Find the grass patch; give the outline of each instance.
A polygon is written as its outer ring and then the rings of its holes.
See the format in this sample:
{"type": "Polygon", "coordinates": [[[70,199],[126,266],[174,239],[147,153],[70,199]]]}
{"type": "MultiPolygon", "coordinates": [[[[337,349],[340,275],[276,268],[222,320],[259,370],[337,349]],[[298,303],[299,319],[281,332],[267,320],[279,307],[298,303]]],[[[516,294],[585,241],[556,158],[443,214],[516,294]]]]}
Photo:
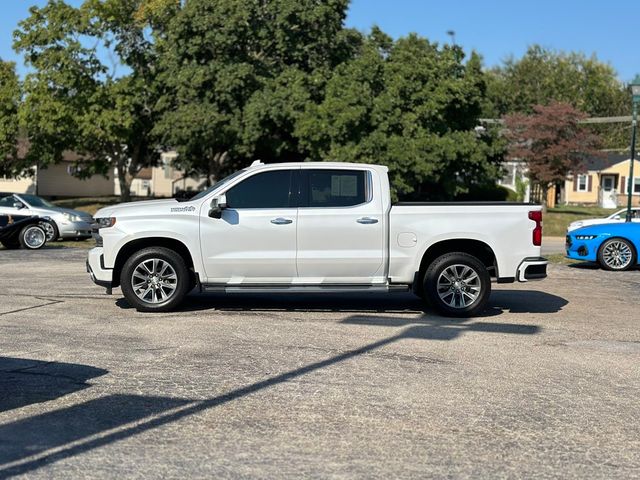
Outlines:
{"type": "Polygon", "coordinates": [[[59,241],[47,243],[46,248],[75,248],[90,249],[96,246],[95,240],[91,239],[87,239],[89,240],[79,241],[73,240],[59,241]]]}
{"type": "Polygon", "coordinates": [[[561,265],[568,265],[576,263],[581,263],[582,261],[566,258],[564,254],[558,253],[559,254],[555,254],[545,255],[545,256],[549,261],[551,263],[561,265]]]}
{"type": "Polygon", "coordinates": [[[606,209],[597,207],[563,206],[559,206],[548,210],[543,220],[544,227],[543,230],[545,236],[564,236],[568,225],[574,221],[583,219],[604,217],[610,215],[620,209],[606,209]]]}
{"type": "Polygon", "coordinates": [[[100,209],[104,207],[116,204],[120,202],[119,197],[112,196],[114,197],[97,197],[75,198],[51,201],[58,207],[73,209],[86,212],[94,215],[100,209]]]}

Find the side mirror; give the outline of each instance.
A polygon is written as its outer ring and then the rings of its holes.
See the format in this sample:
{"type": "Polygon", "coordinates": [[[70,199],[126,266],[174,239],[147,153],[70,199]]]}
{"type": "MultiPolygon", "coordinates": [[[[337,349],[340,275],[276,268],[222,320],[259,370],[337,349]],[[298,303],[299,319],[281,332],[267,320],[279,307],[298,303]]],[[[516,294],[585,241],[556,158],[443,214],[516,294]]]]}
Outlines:
{"type": "Polygon", "coordinates": [[[17,209],[21,209],[25,207],[24,206],[21,202],[14,202],[13,205],[13,207],[17,209]]]}
{"type": "Polygon", "coordinates": [[[621,220],[621,216],[620,215],[616,215],[612,218],[615,220],[621,220]]]}
{"type": "Polygon", "coordinates": [[[211,202],[211,208],[209,212],[209,217],[212,218],[220,219],[222,215],[222,211],[227,208],[227,204],[226,195],[223,194],[213,198],[211,202]]]}

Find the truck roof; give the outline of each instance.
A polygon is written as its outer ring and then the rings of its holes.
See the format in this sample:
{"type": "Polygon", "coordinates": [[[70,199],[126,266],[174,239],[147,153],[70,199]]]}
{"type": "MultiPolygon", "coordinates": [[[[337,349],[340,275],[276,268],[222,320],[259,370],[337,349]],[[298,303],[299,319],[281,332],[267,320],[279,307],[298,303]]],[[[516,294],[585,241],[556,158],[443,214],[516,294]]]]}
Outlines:
{"type": "Polygon", "coordinates": [[[389,171],[387,166],[371,164],[347,162],[297,162],[275,163],[263,163],[257,159],[246,169],[263,169],[287,167],[314,168],[368,168],[387,173],[389,171]]]}

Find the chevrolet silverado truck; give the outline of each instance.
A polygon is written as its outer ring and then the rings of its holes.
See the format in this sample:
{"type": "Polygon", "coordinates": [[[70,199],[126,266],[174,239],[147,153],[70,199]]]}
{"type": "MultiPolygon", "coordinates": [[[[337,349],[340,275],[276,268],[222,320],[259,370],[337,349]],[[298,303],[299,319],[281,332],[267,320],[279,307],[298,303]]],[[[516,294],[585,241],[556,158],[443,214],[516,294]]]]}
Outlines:
{"type": "Polygon", "coordinates": [[[128,302],[139,311],[153,312],[174,310],[190,291],[239,293],[360,292],[413,291],[444,316],[471,317],[484,309],[491,293],[492,278],[498,283],[523,282],[546,278],[547,259],[541,257],[542,217],[541,206],[504,203],[392,203],[386,166],[330,162],[270,164],[256,163],[227,177],[185,202],[172,199],[135,202],[106,207],[97,212],[97,246],[88,253],[87,269],[95,283],[110,290],[119,285],[128,302]]]}

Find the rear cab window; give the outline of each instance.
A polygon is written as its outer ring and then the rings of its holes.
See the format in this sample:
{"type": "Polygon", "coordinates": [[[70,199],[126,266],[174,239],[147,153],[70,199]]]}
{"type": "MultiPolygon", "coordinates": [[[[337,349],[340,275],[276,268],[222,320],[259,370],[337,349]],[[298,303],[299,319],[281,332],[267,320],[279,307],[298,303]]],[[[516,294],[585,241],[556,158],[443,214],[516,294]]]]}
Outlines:
{"type": "Polygon", "coordinates": [[[349,207],[368,203],[368,175],[366,171],[362,170],[322,169],[302,169],[303,176],[300,192],[300,207],[326,208],[337,207],[349,207]]]}

